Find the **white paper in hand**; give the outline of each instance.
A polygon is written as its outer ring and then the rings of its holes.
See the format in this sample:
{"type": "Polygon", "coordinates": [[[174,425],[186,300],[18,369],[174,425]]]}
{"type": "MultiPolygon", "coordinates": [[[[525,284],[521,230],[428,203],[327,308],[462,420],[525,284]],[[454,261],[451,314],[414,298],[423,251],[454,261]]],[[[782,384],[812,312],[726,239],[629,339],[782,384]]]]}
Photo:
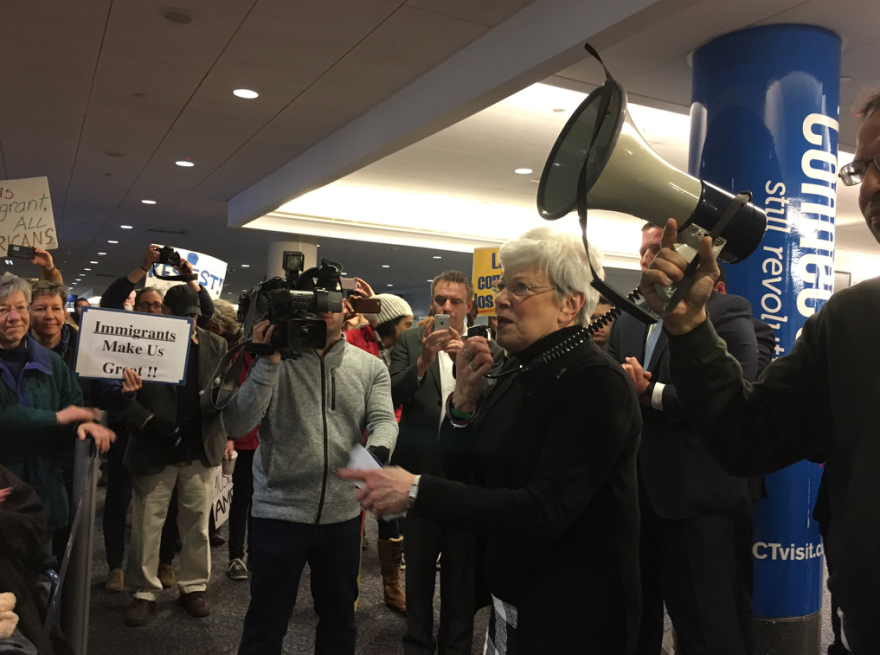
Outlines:
{"type": "MultiPolygon", "coordinates": [[[[361,470],[373,470],[382,468],[381,464],[367,451],[365,447],[357,443],[351,451],[347,468],[361,470]]],[[[359,481],[354,481],[354,483],[360,490],[365,486],[363,482],[359,481]]]]}

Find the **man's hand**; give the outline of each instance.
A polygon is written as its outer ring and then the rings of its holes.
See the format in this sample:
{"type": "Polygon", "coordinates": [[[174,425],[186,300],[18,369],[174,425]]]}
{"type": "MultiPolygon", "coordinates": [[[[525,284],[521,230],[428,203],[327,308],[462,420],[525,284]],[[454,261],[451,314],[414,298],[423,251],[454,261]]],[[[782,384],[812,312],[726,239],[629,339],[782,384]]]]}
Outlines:
{"type": "Polygon", "coordinates": [[[159,247],[154,244],[151,244],[146,251],[140,267],[145,273],[148,272],[151,267],[159,261],[160,251],[159,247]]]}
{"type": "Polygon", "coordinates": [[[433,331],[433,318],[429,318],[426,324],[422,342],[422,347],[421,352],[417,361],[417,368],[419,377],[424,376],[428,369],[434,362],[438,352],[445,349],[451,338],[448,330],[443,330],[436,332],[433,331]]]}
{"type": "Polygon", "coordinates": [[[76,406],[69,406],[57,412],[56,413],[56,421],[57,425],[67,425],[79,422],[95,422],[100,420],[100,410],[93,408],[87,408],[76,406]]]}
{"type": "Polygon", "coordinates": [[[235,452],[235,441],[232,439],[228,439],[226,443],[223,459],[227,461],[231,460],[234,452],[235,452]]]}
{"type": "Polygon", "coordinates": [[[123,370],[123,376],[122,395],[128,397],[132,397],[137,391],[141,389],[143,385],[141,376],[134,369],[128,368],[123,370]]]}
{"type": "Polygon", "coordinates": [[[89,437],[93,438],[99,453],[106,453],[109,449],[112,443],[116,441],[116,434],[111,430],[97,423],[87,422],[80,425],[77,429],[77,433],[80,440],[84,440],[89,437]]]}
{"type": "Polygon", "coordinates": [[[623,369],[627,372],[635,387],[636,392],[638,396],[642,396],[646,391],[649,385],[652,375],[649,371],[645,371],[641,363],[634,357],[626,357],[626,364],[622,364],[623,369]]]}
{"type": "Polygon", "coordinates": [[[364,279],[357,277],[353,277],[356,282],[356,287],[351,293],[357,296],[365,298],[369,298],[376,294],[368,283],[364,279]]]}
{"type": "Polygon", "coordinates": [[[488,341],[482,337],[471,337],[459,352],[456,361],[456,382],[453,394],[452,405],[458,411],[469,414],[474,413],[481,394],[482,386],[482,380],[492,367],[494,360],[488,341]]]}
{"type": "MultiPolygon", "coordinates": [[[[178,273],[180,275],[190,275],[195,272],[191,263],[185,259],[181,259],[177,265],[173,267],[178,273]]],[[[186,283],[196,290],[199,291],[199,284],[197,280],[191,280],[186,283]]]]}
{"type": "Polygon", "coordinates": [[[457,331],[450,327],[448,331],[449,339],[447,345],[442,349],[454,360],[463,347],[464,343],[460,335],[457,331]]]}
{"type": "MultiPolygon", "coordinates": [[[[671,314],[664,316],[663,321],[664,328],[671,334],[685,334],[707,320],[705,305],[721,272],[712,250],[712,239],[706,236],[699,244],[699,254],[700,262],[695,274],[692,285],[671,314]]],[[[639,288],[642,296],[653,311],[658,314],[662,314],[667,302],[658,295],[654,285],[668,287],[681,281],[688,264],[685,259],[672,249],[677,237],[677,222],[673,219],[668,219],[662,240],[663,247],[654,259],[649,268],[643,271],[639,288]]]]}
{"type": "MultiPolygon", "coordinates": [[[[252,337],[252,342],[255,344],[271,344],[271,340],[275,330],[275,326],[271,324],[269,320],[264,320],[254,326],[252,337]]],[[[281,357],[279,352],[276,351],[268,357],[269,360],[277,363],[281,361],[281,357]]]]}
{"type": "Polygon", "coordinates": [[[7,488],[0,489],[0,505],[2,505],[7,498],[11,495],[11,488],[7,487],[7,488]]]}
{"type": "Polygon", "coordinates": [[[52,255],[44,249],[37,247],[34,248],[35,255],[31,262],[41,267],[47,273],[53,270],[55,267],[52,255]]]}
{"type": "Polygon", "coordinates": [[[343,299],[343,304],[344,320],[343,331],[346,331],[358,328],[363,322],[363,316],[359,313],[355,312],[348,299],[343,299]]]}
{"type": "Polygon", "coordinates": [[[416,476],[399,467],[387,467],[382,469],[369,470],[344,469],[337,472],[339,479],[362,482],[364,486],[355,492],[355,497],[360,503],[363,508],[374,516],[380,516],[386,514],[399,514],[410,508],[409,491],[416,476]]]}

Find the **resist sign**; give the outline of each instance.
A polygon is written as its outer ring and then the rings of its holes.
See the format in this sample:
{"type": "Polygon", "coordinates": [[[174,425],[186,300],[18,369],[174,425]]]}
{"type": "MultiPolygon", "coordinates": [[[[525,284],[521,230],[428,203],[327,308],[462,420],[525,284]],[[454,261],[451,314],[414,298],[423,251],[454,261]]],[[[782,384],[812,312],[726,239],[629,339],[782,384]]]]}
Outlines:
{"type": "MultiPolygon", "coordinates": [[[[180,248],[175,248],[182,258],[192,265],[194,274],[198,276],[197,282],[206,289],[212,300],[220,300],[227,269],[227,263],[211,256],[180,248]]],[[[148,272],[145,286],[154,286],[163,291],[182,282],[165,280],[155,276],[155,272],[163,276],[176,276],[177,272],[174,267],[158,264],[148,272]]]]}
{"type": "Polygon", "coordinates": [[[0,256],[6,256],[9,245],[14,245],[43,248],[47,250],[56,249],[58,244],[47,177],[37,177],[24,179],[0,181],[0,256]]]}
{"type": "Polygon", "coordinates": [[[186,370],[192,330],[192,319],[87,307],[82,312],[75,371],[81,378],[121,379],[125,368],[135,369],[145,382],[156,382],[183,386],[186,379],[186,370]]]}

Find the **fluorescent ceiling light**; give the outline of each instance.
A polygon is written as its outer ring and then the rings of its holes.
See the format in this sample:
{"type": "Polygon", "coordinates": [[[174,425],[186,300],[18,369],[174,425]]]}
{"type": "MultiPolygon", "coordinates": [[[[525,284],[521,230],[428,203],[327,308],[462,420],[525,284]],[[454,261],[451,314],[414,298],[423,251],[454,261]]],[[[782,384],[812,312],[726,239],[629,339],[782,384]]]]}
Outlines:
{"type": "Polygon", "coordinates": [[[118,244],[118,241],[114,240],[108,240],[108,243],[113,244],[118,244]]]}
{"type": "Polygon", "coordinates": [[[86,271],[90,271],[93,269],[89,268],[85,268],[82,270],[86,271]]]}
{"type": "Polygon", "coordinates": [[[144,204],[149,205],[154,205],[158,203],[155,200],[143,199],[140,201],[144,204]]]}
{"type": "Polygon", "coordinates": [[[247,264],[242,264],[241,267],[244,268],[249,268],[249,265],[247,264]]]}
{"type": "Polygon", "coordinates": [[[233,91],[234,95],[240,98],[247,99],[256,99],[259,95],[258,93],[252,90],[246,89],[237,89],[233,91]]]}
{"type": "Polygon", "coordinates": [[[133,229],[133,227],[129,225],[120,225],[120,228],[126,230],[133,229]]]}
{"type": "Polygon", "coordinates": [[[104,252],[98,252],[98,255],[100,256],[104,256],[108,253],[104,252]]]}
{"type": "Polygon", "coordinates": [[[393,287],[393,284],[387,284],[387,287],[393,287]]]}
{"type": "Polygon", "coordinates": [[[442,259],[442,256],[433,256],[433,259],[442,259]]]}
{"type": "Polygon", "coordinates": [[[194,165],[195,164],[191,161],[185,160],[180,160],[175,162],[176,166],[186,167],[193,167],[194,165]]]}
{"type": "Polygon", "coordinates": [[[390,268],[390,265],[384,264],[383,263],[382,268],[390,268]]]}
{"type": "Polygon", "coordinates": [[[98,264],[98,261],[90,261],[90,264],[98,264]]]}
{"type": "Polygon", "coordinates": [[[524,175],[526,175],[530,174],[534,171],[530,168],[518,168],[513,171],[517,174],[524,175]]]}

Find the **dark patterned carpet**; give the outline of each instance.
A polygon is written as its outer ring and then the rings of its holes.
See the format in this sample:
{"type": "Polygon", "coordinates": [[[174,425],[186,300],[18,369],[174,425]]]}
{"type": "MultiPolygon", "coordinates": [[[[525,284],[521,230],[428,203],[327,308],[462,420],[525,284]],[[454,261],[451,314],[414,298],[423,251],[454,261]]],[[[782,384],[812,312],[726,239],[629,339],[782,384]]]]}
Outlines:
{"type": "MultiPolygon", "coordinates": [[[[89,641],[89,655],[176,655],[191,654],[232,655],[236,653],[249,597],[248,582],[233,582],[224,575],[229,561],[226,545],[212,549],[212,574],[206,595],[213,609],[211,616],[204,619],[192,619],[176,603],[177,593],[175,589],[166,590],[158,602],[156,615],[149,625],[138,628],[124,626],[123,613],[130,600],[129,593],[111,594],[104,591],[103,586],[107,571],[101,523],[105,490],[99,489],[98,510],[93,567],[89,641]]],[[[361,593],[357,615],[358,632],[357,655],[396,655],[403,652],[400,643],[405,630],[405,618],[387,609],[384,605],[376,546],[376,522],[368,518],[367,525],[368,548],[363,554],[361,593]]],[[[284,654],[314,653],[314,632],[317,622],[309,589],[308,574],[303,574],[298,600],[284,645],[284,654]]],[[[482,653],[482,641],[486,632],[487,609],[477,614],[473,654],[482,653]]],[[[439,618],[439,594],[435,603],[435,625],[439,618]]],[[[226,525],[221,531],[226,537],[226,525]]]]}

